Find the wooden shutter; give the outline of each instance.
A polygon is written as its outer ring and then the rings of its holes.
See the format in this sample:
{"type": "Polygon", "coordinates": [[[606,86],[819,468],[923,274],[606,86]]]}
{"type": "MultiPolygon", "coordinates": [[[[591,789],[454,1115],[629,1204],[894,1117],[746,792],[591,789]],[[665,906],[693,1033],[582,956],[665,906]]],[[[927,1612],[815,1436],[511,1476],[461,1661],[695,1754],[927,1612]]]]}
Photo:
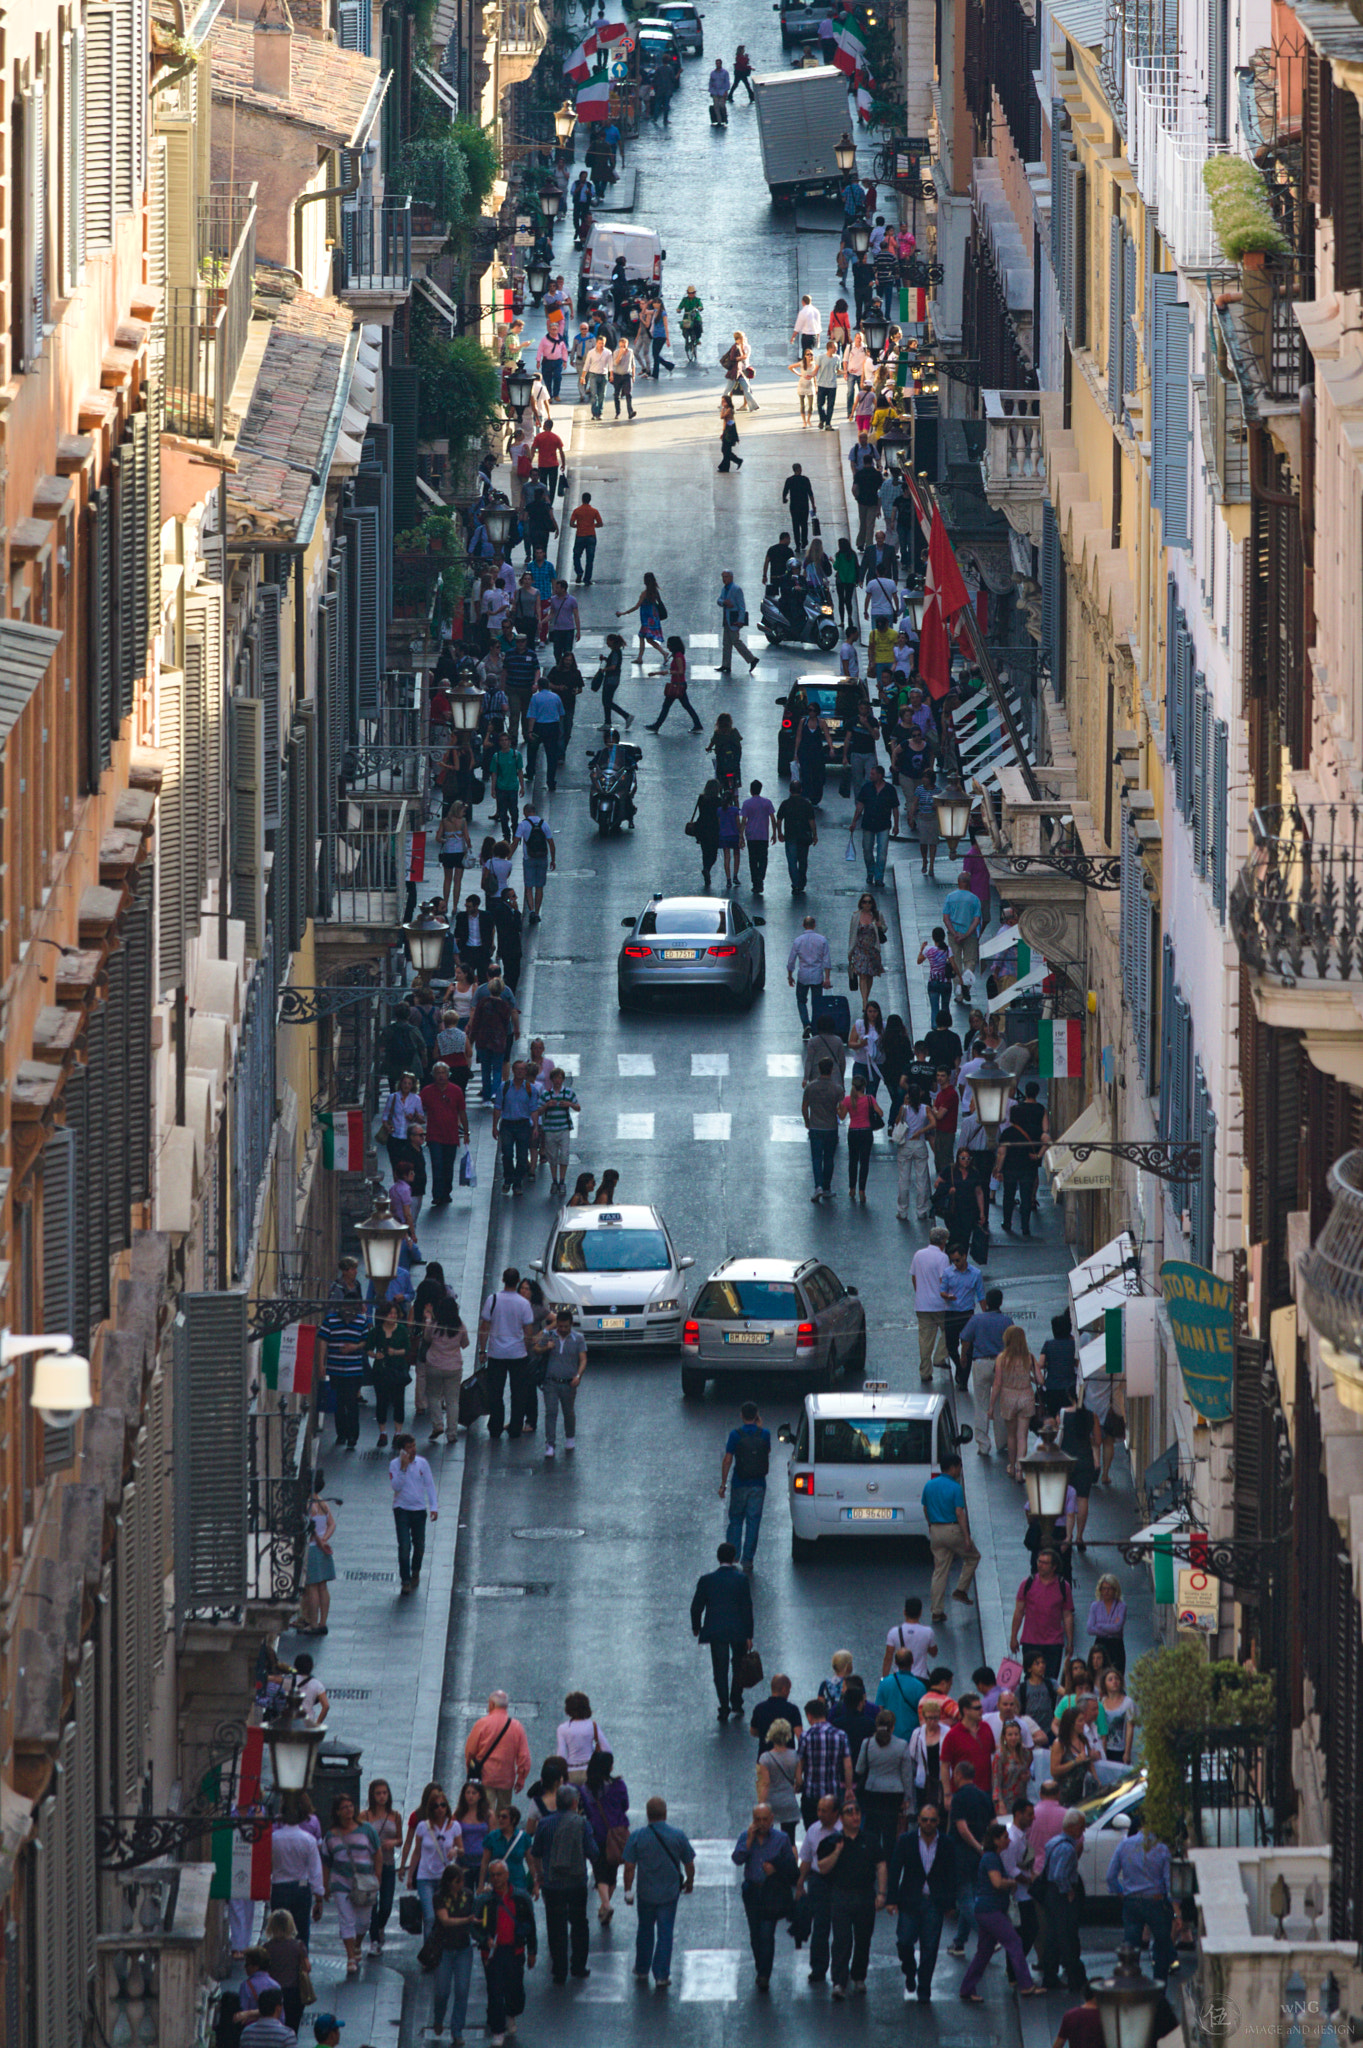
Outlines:
{"type": "Polygon", "coordinates": [[[1109,403],[1119,419],[1122,409],[1122,392],[1123,350],[1122,341],[1125,273],[1123,232],[1119,215],[1115,209],[1109,224],[1107,379],[1109,403]]]}
{"type": "Polygon", "coordinates": [[[114,215],[114,160],[117,129],[113,9],[108,5],[88,5],[85,18],[85,60],[84,201],[87,250],[104,251],[112,246],[114,215]]]}
{"type": "Polygon", "coordinates": [[[290,897],[288,920],[288,949],[291,953],[301,944],[309,914],[311,851],[313,842],[309,821],[309,772],[312,755],[311,716],[293,724],[288,758],[288,814],[290,841],[289,863],[290,897]]]}
{"type": "Polygon", "coordinates": [[[161,439],[163,415],[164,341],[159,331],[153,338],[149,348],[146,410],[143,416],[144,450],[144,501],[145,557],[147,566],[146,635],[148,642],[160,634],[162,615],[162,547],[163,525],[161,486],[161,439]]]}
{"type": "MultiPolygon", "coordinates": [[[[1192,1185],[1190,1206],[1192,1213],[1192,1249],[1194,1262],[1210,1268],[1215,1250],[1215,1156],[1216,1120],[1200,1059],[1193,1059],[1192,1066],[1190,1113],[1190,1136],[1202,1143],[1202,1164],[1199,1179],[1192,1185]]],[[[1189,1048],[1192,1043],[1190,1018],[1189,1025],[1189,1048]]]]}
{"type": "MultiPolygon", "coordinates": [[[[47,315],[46,153],[44,81],[39,78],[17,104],[19,157],[23,167],[22,222],[14,281],[20,295],[19,328],[23,361],[16,367],[30,371],[41,356],[47,315]]],[[[16,194],[16,215],[21,202],[16,194]]]]}
{"type": "Polygon", "coordinates": [[[1333,97],[1332,120],[1334,257],[1334,282],[1336,290],[1355,290],[1363,286],[1363,154],[1361,148],[1359,103],[1350,89],[1335,87],[1333,97]]]}
{"type": "Polygon", "coordinates": [[[225,692],[223,625],[223,589],[219,582],[201,582],[185,599],[185,622],[187,657],[190,638],[202,652],[202,707],[200,721],[203,755],[203,842],[206,877],[217,877],[221,871],[223,804],[225,692]]]}
{"type": "Polygon", "coordinates": [[[149,152],[149,171],[147,253],[148,285],[164,294],[169,285],[168,262],[168,151],[166,134],[158,134],[151,138],[149,152]]]}
{"type": "Polygon", "coordinates": [[[1250,1337],[1237,1337],[1234,1344],[1232,1391],[1234,1446],[1233,1479],[1234,1534],[1238,1541],[1258,1541],[1265,1525],[1267,1504],[1273,1478],[1265,1454],[1272,1440],[1266,1427],[1264,1374],[1267,1361],[1267,1344],[1250,1337]]]}
{"type": "Polygon", "coordinates": [[[1328,217],[1331,211],[1328,171],[1328,140],[1330,123],[1331,73],[1329,64],[1308,42],[1305,53],[1302,99],[1302,124],[1305,194],[1308,201],[1316,205],[1322,217],[1328,217]]]}
{"type": "MultiPolygon", "coordinates": [[[[134,684],[146,671],[148,643],[150,636],[150,562],[149,467],[152,450],[151,415],[145,409],[135,415],[131,423],[131,443],[133,454],[134,511],[132,544],[133,556],[133,629],[126,710],[131,711],[134,684]]],[[[159,500],[159,435],[155,447],[158,469],[158,504],[159,500]]]]}
{"type": "Polygon", "coordinates": [[[244,1295],[224,1293],[182,1294],[175,1326],[173,1425],[174,1547],[177,1609],[180,1614],[240,1607],[247,1592],[247,1438],[246,1303],[244,1295]]]}
{"type": "Polygon", "coordinates": [[[111,737],[116,738],[122,719],[131,711],[136,637],[135,611],[136,601],[134,557],[136,548],[136,454],[132,443],[128,442],[115,449],[112,464],[112,519],[111,523],[113,627],[112,638],[113,675],[111,737]]]}
{"type": "Polygon", "coordinates": [[[1185,548],[1190,545],[1188,510],[1188,452],[1190,443],[1189,308],[1178,301],[1179,278],[1173,273],[1164,273],[1154,276],[1152,392],[1152,495],[1161,514],[1164,545],[1185,548]]]}
{"type": "Polygon", "coordinates": [[[148,1394],[147,1419],[148,1450],[145,1483],[147,1495],[149,1546],[149,1584],[153,1604],[152,1617],[153,1668],[160,1672],[165,1662],[164,1590],[168,1564],[167,1527],[168,1425],[167,1376],[158,1363],[148,1394]]]}
{"type": "Polygon", "coordinates": [[[266,582],[260,587],[256,607],[259,691],[264,707],[264,828],[270,832],[279,826],[281,813],[281,648],[280,644],[281,596],[278,584],[266,582]]]}
{"type": "MultiPolygon", "coordinates": [[[[1051,206],[1050,231],[1052,266],[1059,286],[1062,276],[1065,243],[1064,214],[1066,187],[1064,172],[1068,133],[1068,118],[1063,100],[1053,99],[1051,104],[1050,159],[1051,206]]],[[[1061,293],[1062,307],[1064,298],[1063,287],[1061,293]]]]}
{"type": "MultiPolygon", "coordinates": [[[[73,1255],[73,1308],[70,1329],[78,1352],[88,1355],[90,1344],[89,1283],[88,1243],[91,1219],[89,1206],[83,1201],[77,1200],[72,1221],[73,1255]]],[[[85,1066],[77,1065],[69,1072],[63,1096],[66,1127],[74,1142],[74,1165],[77,1189],[83,1188],[87,1154],[88,1095],[88,1074],[85,1066]]]]}
{"type": "Polygon", "coordinates": [[[177,124],[167,128],[159,139],[164,142],[167,174],[166,214],[166,261],[169,286],[185,290],[198,287],[196,199],[197,186],[193,131],[186,125],[177,124]]]}
{"type": "Polygon", "coordinates": [[[128,971],[126,1027],[128,1067],[127,1155],[130,1200],[138,1203],[151,1199],[152,1105],[152,1013],[154,998],[152,978],[152,921],[153,875],[149,864],[138,871],[134,900],[124,920],[124,944],[128,971]]]}
{"type": "Polygon", "coordinates": [[[112,614],[112,516],[110,487],[104,486],[92,493],[88,510],[87,533],[88,576],[87,601],[88,676],[89,680],[87,773],[90,791],[98,791],[102,772],[110,764],[114,723],[114,625],[112,614]]]}
{"type": "Polygon", "coordinates": [[[86,1029],[86,1060],[88,1088],[84,1151],[81,1169],[82,1200],[88,1214],[87,1265],[89,1314],[91,1332],[106,1318],[109,1309],[110,1197],[109,1120],[107,1098],[107,1073],[108,1003],[102,1003],[91,1012],[86,1029]]]}
{"type": "Polygon", "coordinates": [[[1135,242],[1128,232],[1123,234],[1124,314],[1122,334],[1122,386],[1124,394],[1134,392],[1137,388],[1138,375],[1137,362],[1137,342],[1134,319],[1137,301],[1137,254],[1135,242]]]}
{"type": "Polygon", "coordinates": [[[228,733],[231,787],[230,850],[232,867],[231,914],[245,924],[247,953],[258,958],[265,940],[263,787],[264,707],[259,698],[232,697],[229,701],[228,733]]]}
{"type": "Polygon", "coordinates": [[[1228,0],[1208,0],[1208,137],[1213,144],[1226,144],[1229,140],[1229,111],[1230,77],[1228,0]]]}
{"type": "Polygon", "coordinates": [[[63,124],[61,139],[61,173],[59,183],[61,194],[61,289],[64,296],[70,296],[82,283],[85,257],[84,172],[85,36],[78,17],[62,38],[63,124]]]}
{"type": "Polygon", "coordinates": [[[1212,809],[1211,836],[1211,869],[1214,904],[1219,917],[1224,923],[1227,904],[1228,836],[1228,777],[1229,729],[1226,722],[1218,719],[1213,722],[1211,791],[1212,809]]]}
{"type": "Polygon", "coordinates": [[[1207,867],[1209,811],[1208,796],[1208,710],[1205,677],[1195,672],[1193,682],[1193,716],[1192,720],[1193,772],[1190,800],[1194,863],[1198,875],[1205,875],[1207,867]]]}
{"type": "Polygon", "coordinates": [[[208,872],[208,849],[206,827],[206,755],[204,721],[208,650],[200,628],[202,620],[187,609],[184,639],[185,665],[183,681],[182,775],[184,836],[183,913],[187,934],[197,933],[201,926],[201,913],[208,872]]]}
{"type": "Polygon", "coordinates": [[[270,921],[274,937],[274,956],[287,959],[291,948],[289,942],[292,912],[291,898],[292,890],[291,868],[293,846],[289,808],[289,780],[286,760],[282,767],[280,779],[280,814],[269,851],[272,856],[268,880],[270,921]]]}
{"type": "MultiPolygon", "coordinates": [[[[76,1313],[75,1266],[76,1144],[72,1130],[53,1130],[43,1147],[42,1216],[43,1331],[47,1334],[66,1333],[75,1336],[76,1313]]],[[[43,1426],[44,1467],[47,1473],[72,1465],[75,1455],[75,1428],[43,1426]]]]}
{"type": "Polygon", "coordinates": [[[386,371],[384,380],[389,418],[393,429],[393,523],[398,532],[405,532],[417,523],[419,517],[416,485],[419,393],[419,372],[413,364],[393,363],[386,371]]]}
{"type": "Polygon", "coordinates": [[[1153,1092],[1157,1076],[1155,1036],[1156,1030],[1155,977],[1159,924],[1158,915],[1147,893],[1142,888],[1138,909],[1138,955],[1137,968],[1139,1040],[1138,1049],[1146,1094],[1153,1092]]]}
{"type": "Polygon", "coordinates": [[[158,963],[160,991],[163,996],[183,984],[186,971],[185,865],[188,822],[186,815],[183,738],[185,675],[181,670],[161,668],[157,685],[157,732],[164,763],[157,812],[158,963]]]}
{"type": "Polygon", "coordinates": [[[112,0],[115,74],[114,209],[116,215],[132,212],[141,202],[144,179],[143,148],[143,122],[148,81],[146,15],[146,0],[112,0]]]}
{"type": "Polygon", "coordinates": [[[354,613],[357,633],[356,670],[359,715],[361,719],[377,716],[381,653],[381,630],[379,612],[380,583],[378,513],[374,507],[356,507],[346,517],[355,538],[353,563],[355,592],[354,613]]]}
{"type": "Polygon", "coordinates": [[[73,1779],[67,1815],[67,1852],[73,1876],[72,1891],[63,1925],[70,1947],[70,1971],[81,2019],[90,2007],[90,1990],[96,1961],[99,1881],[95,1858],[95,1816],[99,1810],[95,1760],[97,1713],[96,1649],[93,1641],[84,1643],[75,1689],[74,1738],[71,1760],[73,1779]]]}

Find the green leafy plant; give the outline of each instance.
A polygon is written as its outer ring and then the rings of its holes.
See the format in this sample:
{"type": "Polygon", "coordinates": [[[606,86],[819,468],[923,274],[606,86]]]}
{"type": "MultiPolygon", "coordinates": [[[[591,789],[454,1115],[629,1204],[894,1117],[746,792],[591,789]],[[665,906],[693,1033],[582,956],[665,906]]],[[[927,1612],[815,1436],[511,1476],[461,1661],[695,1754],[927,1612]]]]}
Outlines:
{"type": "Polygon", "coordinates": [[[500,415],[500,375],[487,350],[472,336],[459,336],[449,340],[428,332],[414,343],[414,357],[420,372],[420,428],[423,438],[447,437],[452,465],[461,466],[469,443],[482,437],[500,415]]]}
{"type": "Polygon", "coordinates": [[[442,135],[414,137],[405,144],[392,184],[416,202],[433,208],[438,217],[451,225],[459,223],[470,206],[470,192],[465,154],[448,127],[442,135]]]}
{"type": "Polygon", "coordinates": [[[1249,1670],[1232,1660],[1208,1661],[1198,1645],[1185,1642],[1152,1650],[1139,1659],[1128,1675],[1128,1687],[1137,1704],[1147,1779],[1144,1812],[1145,1823],[1158,1838],[1172,1845],[1184,1830],[1188,1805],[1187,1740],[1224,1727],[1267,1727],[1272,1719],[1274,1700],[1273,1677],[1249,1670]]]}
{"type": "Polygon", "coordinates": [[[471,208],[475,212],[480,211],[498,175],[499,165],[496,144],[492,134],[463,116],[451,124],[450,133],[463,154],[471,208]]]}
{"type": "Polygon", "coordinates": [[[460,545],[459,528],[453,516],[447,513],[431,513],[417,525],[395,536],[394,552],[412,554],[425,552],[436,555],[456,552],[460,545]]]}
{"type": "Polygon", "coordinates": [[[1234,263],[1251,254],[1287,255],[1291,248],[1272,214],[1262,173],[1247,160],[1231,153],[1210,157],[1201,174],[1208,194],[1213,225],[1225,256],[1234,263]]]}

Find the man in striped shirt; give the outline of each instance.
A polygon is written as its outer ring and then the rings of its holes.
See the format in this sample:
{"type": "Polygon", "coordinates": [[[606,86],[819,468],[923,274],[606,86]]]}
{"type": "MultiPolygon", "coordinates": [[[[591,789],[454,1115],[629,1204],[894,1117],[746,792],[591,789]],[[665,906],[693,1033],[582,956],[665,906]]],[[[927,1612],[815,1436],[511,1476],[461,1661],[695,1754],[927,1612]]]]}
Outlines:
{"type": "Polygon", "coordinates": [[[565,1194],[570,1145],[574,1113],[580,1110],[578,1098],[568,1085],[562,1068],[554,1068],[550,1074],[549,1088],[539,1099],[539,1127],[544,1155],[551,1167],[551,1193],[565,1194]]]}
{"type": "Polygon", "coordinates": [[[826,1701],[816,1697],[805,1704],[807,1726],[797,1745],[803,1769],[801,1804],[805,1826],[812,1826],[817,1817],[820,1798],[828,1795],[839,1799],[853,1795],[852,1757],[845,1733],[828,1722],[826,1701]]]}
{"type": "Polygon", "coordinates": [[[347,1298],[333,1303],[318,1330],[319,1379],[330,1379],[335,1395],[335,1419],[338,1448],[356,1449],[358,1443],[359,1423],[359,1396],[366,1359],[367,1316],[363,1302],[347,1298]]]}

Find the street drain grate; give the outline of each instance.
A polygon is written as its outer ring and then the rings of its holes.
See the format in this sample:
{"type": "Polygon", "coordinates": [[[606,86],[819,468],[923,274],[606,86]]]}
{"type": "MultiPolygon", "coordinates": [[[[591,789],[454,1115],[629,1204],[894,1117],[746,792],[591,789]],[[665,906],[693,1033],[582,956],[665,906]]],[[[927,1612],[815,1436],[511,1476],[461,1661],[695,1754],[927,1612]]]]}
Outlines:
{"type": "Polygon", "coordinates": [[[572,956],[549,956],[537,953],[534,957],[536,967],[567,967],[579,964],[572,956]]]}
{"type": "MultiPolygon", "coordinates": [[[[444,1703],[446,1710],[461,1719],[478,1718],[487,1712],[487,1697],[444,1703]]],[[[514,1718],[534,1718],[541,1712],[541,1702],[523,1699],[513,1693],[511,1710],[514,1718]]]]}
{"type": "Polygon", "coordinates": [[[342,1687],[332,1686],[327,1688],[329,1700],[361,1701],[371,1699],[371,1689],[358,1687],[342,1687]]]}
{"type": "Polygon", "coordinates": [[[548,1595],[552,1590],[551,1582],[527,1582],[523,1583],[502,1583],[474,1584],[467,1589],[471,1597],[481,1599],[515,1598],[548,1595]]]}
{"type": "Polygon", "coordinates": [[[393,1582],[396,1576],[395,1572],[391,1571],[363,1569],[347,1569],[341,1574],[345,1580],[359,1582],[393,1582]]]}
{"type": "Polygon", "coordinates": [[[584,1528],[564,1526],[545,1526],[515,1529],[511,1532],[516,1539],[527,1541],[569,1541],[583,1538],[586,1532],[584,1528]]]}

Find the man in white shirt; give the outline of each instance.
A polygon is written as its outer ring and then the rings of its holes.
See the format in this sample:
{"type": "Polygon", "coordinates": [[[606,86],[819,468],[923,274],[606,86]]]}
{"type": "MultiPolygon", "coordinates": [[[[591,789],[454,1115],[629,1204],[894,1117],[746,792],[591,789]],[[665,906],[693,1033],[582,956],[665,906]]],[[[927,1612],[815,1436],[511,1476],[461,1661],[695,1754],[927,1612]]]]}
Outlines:
{"type": "Polygon", "coordinates": [[[415,1440],[409,1433],[395,1438],[396,1455],[389,1466],[399,1558],[401,1591],[405,1596],[416,1589],[424,1556],[427,1512],[433,1523],[438,1517],[438,1497],[430,1465],[425,1458],[417,1455],[415,1440]]]}
{"type": "Polygon", "coordinates": [[[1005,1817],[1009,1839],[1000,1852],[1005,1875],[1019,1879],[1013,1898],[1019,1909],[1019,1930],[1024,1954],[1035,1945],[1038,1926],[1037,1909],[1032,1899],[1027,1878],[1030,1874],[1030,1851],[1028,1837],[1035,1815],[1035,1808],[1029,1799],[1021,1797],[1014,1801],[1011,1814],[1005,1817]]]}
{"type": "Polygon", "coordinates": [[[805,915],[801,932],[792,943],[787,960],[788,983],[795,989],[804,1039],[808,1040],[811,1034],[811,1008],[816,990],[831,988],[831,954],[827,939],[817,932],[817,919],[812,915],[805,915]]]}
{"type": "Polygon", "coordinates": [[[1000,1693],[997,1711],[983,1715],[983,1723],[993,1731],[997,1749],[1002,1749],[1002,1728],[1010,1722],[1016,1722],[1021,1730],[1023,1746],[1030,1755],[1039,1744],[1045,1746],[1044,1732],[1032,1717],[1020,1714],[1017,1695],[1010,1691],[1000,1693]]]}
{"type": "Polygon", "coordinates": [[[807,1830],[798,1853],[799,1874],[794,1894],[798,1898],[808,1893],[812,1911],[808,1976],[811,1982],[823,1982],[829,1974],[832,1890],[830,1881],[818,1873],[817,1848],[828,1836],[841,1834],[840,1801],[831,1794],[819,1798],[816,1819],[807,1830]]]}
{"type": "Polygon", "coordinates": [[[912,1652],[911,1672],[914,1676],[926,1680],[931,1668],[930,1660],[937,1659],[938,1649],[934,1629],[921,1622],[923,1603],[919,1596],[908,1596],[904,1606],[904,1620],[890,1629],[887,1635],[881,1677],[889,1676],[898,1650],[906,1648],[912,1652]]]}
{"type": "Polygon", "coordinates": [[[478,1333],[477,1358],[485,1364],[488,1401],[488,1432],[490,1440],[499,1441],[505,1426],[504,1396],[508,1377],[514,1366],[525,1364],[527,1333],[535,1318],[530,1303],[517,1292],[521,1277],[516,1267],[504,1269],[501,1290],[489,1295],[483,1304],[478,1333]]]}
{"type": "Polygon", "coordinates": [[[791,337],[792,345],[817,350],[822,330],[821,313],[813,304],[810,295],[805,294],[795,317],[791,337]]]}
{"type": "Polygon", "coordinates": [[[307,1940],[307,1929],[310,1918],[319,1918],[325,1888],[317,1838],[295,1822],[286,1820],[275,1823],[270,1832],[271,1870],[270,1911],[290,1911],[302,1939],[307,1940]]]}
{"type": "Polygon", "coordinates": [[[946,1362],[945,1318],[949,1305],[942,1285],[954,1271],[946,1252],[949,1234],[945,1227],[937,1226],[931,1231],[929,1244],[917,1253],[911,1263],[918,1335],[920,1380],[930,1385],[933,1367],[946,1362]]]}

